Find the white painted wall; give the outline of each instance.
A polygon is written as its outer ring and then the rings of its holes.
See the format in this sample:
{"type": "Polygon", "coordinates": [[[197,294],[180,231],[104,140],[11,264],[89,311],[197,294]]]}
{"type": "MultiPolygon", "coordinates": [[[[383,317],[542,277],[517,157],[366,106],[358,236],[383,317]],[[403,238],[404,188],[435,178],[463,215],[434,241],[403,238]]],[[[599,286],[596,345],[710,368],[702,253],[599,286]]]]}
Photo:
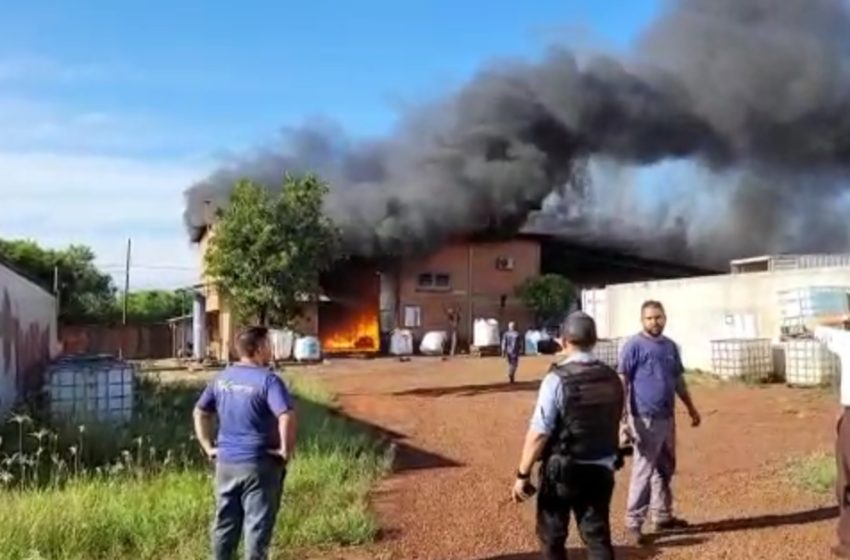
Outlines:
{"type": "Polygon", "coordinates": [[[36,387],[41,380],[46,366],[58,351],[57,303],[54,297],[37,285],[6,267],[0,264],[0,413],[6,414],[27,388],[36,387]]]}
{"type": "Polygon", "coordinates": [[[613,285],[604,288],[605,296],[582,296],[585,301],[605,301],[595,310],[587,310],[591,314],[598,313],[597,321],[606,328],[599,336],[610,337],[630,336],[640,330],[640,306],[646,299],[656,299],[664,304],[668,317],[666,333],[680,345],[686,367],[711,370],[710,340],[728,338],[768,338],[778,340],[781,320],[778,292],[788,289],[816,286],[850,286],[850,266],[713,276],[613,285]]]}

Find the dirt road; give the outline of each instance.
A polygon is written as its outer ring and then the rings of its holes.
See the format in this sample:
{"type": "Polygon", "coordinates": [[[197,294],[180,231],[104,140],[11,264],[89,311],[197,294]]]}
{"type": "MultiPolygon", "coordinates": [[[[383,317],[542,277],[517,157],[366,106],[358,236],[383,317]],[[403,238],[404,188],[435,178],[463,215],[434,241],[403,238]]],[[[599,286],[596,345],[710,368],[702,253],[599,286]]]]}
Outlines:
{"type": "MultiPolygon", "coordinates": [[[[549,361],[532,357],[522,362],[516,386],[504,384],[503,363],[497,359],[460,358],[450,361],[422,358],[406,363],[389,360],[335,362],[306,374],[323,376],[338,395],[345,414],[392,432],[398,444],[397,471],[375,493],[374,502],[386,532],[379,543],[360,553],[369,558],[455,560],[530,560],[537,557],[533,523],[533,504],[518,506],[508,503],[509,490],[539,381],[549,361]]],[[[619,545],[617,558],[654,559],[776,559],[827,559],[834,532],[834,511],[831,497],[811,494],[788,481],[787,462],[831,447],[835,404],[828,394],[814,390],[793,390],[782,387],[756,388],[699,382],[691,386],[705,425],[692,430],[683,418],[678,432],[679,470],[674,485],[678,513],[695,525],[682,534],[665,537],[640,551],[619,545]]],[[[616,543],[623,543],[623,511],[629,466],[618,474],[612,521],[616,543]]],[[[584,558],[579,540],[572,530],[570,558],[584,558]]],[[[344,551],[338,558],[353,558],[355,551],[344,551]]]]}

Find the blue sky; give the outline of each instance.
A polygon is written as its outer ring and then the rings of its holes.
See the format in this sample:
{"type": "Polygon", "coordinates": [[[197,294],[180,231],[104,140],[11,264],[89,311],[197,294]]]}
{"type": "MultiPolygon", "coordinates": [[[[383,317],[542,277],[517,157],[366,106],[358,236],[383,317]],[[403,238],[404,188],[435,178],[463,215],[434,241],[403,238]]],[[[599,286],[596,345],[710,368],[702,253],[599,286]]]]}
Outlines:
{"type": "Polygon", "coordinates": [[[280,129],[320,115],[340,122],[354,135],[377,135],[387,130],[406,105],[429,99],[463,83],[478,68],[499,57],[536,58],[551,43],[606,50],[625,50],[656,13],[660,0],[601,1],[585,0],[540,0],[524,5],[514,1],[381,0],[242,3],[187,1],[0,2],[0,170],[3,211],[0,215],[0,237],[30,237],[52,246],[82,241],[93,246],[105,268],[118,274],[126,237],[134,237],[133,287],[172,286],[194,282],[198,259],[182,231],[182,190],[214,168],[221,158],[262,145],[280,129]]]}

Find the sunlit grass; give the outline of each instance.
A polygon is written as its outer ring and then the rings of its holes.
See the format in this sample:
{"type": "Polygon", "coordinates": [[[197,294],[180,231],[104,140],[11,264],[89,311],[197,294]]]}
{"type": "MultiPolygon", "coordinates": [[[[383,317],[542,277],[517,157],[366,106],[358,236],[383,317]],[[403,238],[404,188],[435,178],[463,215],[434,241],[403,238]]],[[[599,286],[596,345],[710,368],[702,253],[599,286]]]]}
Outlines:
{"type": "MultiPolygon", "coordinates": [[[[15,414],[5,426],[0,457],[0,555],[7,560],[52,559],[191,559],[209,557],[208,535],[213,506],[212,465],[200,454],[191,434],[191,409],[200,388],[197,384],[164,384],[144,381],[138,389],[139,400],[134,420],[123,429],[93,425],[43,425],[28,414],[15,414]]],[[[318,383],[297,381],[300,440],[297,459],[291,465],[274,542],[275,557],[296,556],[299,549],[369,542],[376,535],[377,525],[368,507],[367,493],[389,464],[380,446],[359,428],[328,411],[330,396],[318,383]]]]}

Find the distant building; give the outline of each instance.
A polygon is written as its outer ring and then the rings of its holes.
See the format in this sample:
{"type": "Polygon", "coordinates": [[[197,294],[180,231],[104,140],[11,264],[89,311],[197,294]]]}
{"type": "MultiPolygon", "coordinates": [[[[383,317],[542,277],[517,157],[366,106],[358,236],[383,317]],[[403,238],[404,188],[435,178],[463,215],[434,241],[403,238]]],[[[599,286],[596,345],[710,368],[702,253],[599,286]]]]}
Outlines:
{"type": "MultiPolygon", "coordinates": [[[[520,234],[509,238],[467,238],[454,240],[426,255],[391,259],[355,258],[344,262],[321,280],[323,292],[319,298],[305,298],[304,316],[295,328],[299,333],[319,336],[324,352],[379,352],[394,328],[410,329],[416,340],[430,330],[450,330],[449,310],[459,313],[458,337],[461,348],[470,344],[474,319],[495,318],[503,327],[511,320],[521,329],[531,328],[534,319],[516,295],[516,288],[528,279],[547,272],[563,274],[580,287],[640,279],[668,278],[712,273],[702,269],[644,259],[596,248],[589,249],[545,236],[520,234]]],[[[194,347],[197,356],[209,356],[222,360],[234,358],[233,340],[237,330],[230,308],[206,277],[198,287],[196,298],[197,316],[205,319],[196,323],[192,342],[201,339],[201,344],[194,347]]],[[[200,242],[203,254],[209,241],[206,235],[200,242]]]]}

